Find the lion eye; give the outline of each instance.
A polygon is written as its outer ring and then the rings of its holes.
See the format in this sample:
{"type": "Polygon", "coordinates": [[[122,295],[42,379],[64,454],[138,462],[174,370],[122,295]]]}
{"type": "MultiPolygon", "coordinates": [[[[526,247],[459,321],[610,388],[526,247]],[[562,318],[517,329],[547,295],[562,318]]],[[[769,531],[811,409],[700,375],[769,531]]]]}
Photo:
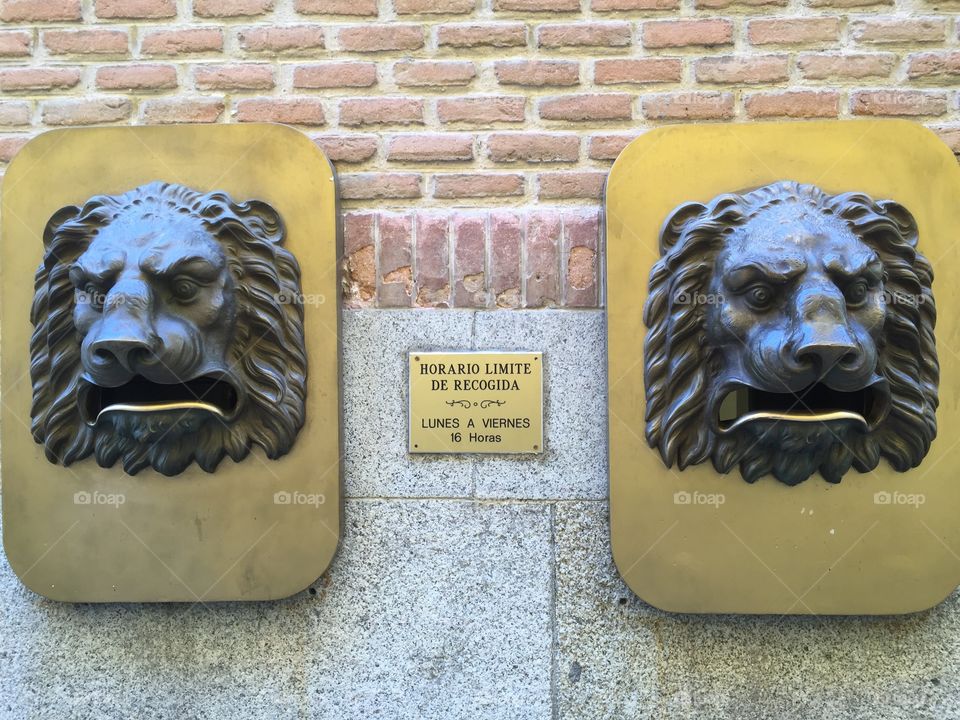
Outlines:
{"type": "Polygon", "coordinates": [[[863,281],[859,281],[848,286],[845,293],[848,304],[853,305],[858,305],[863,303],[866,299],[868,291],[867,283],[863,281]]]}
{"type": "Polygon", "coordinates": [[[182,276],[174,279],[171,286],[172,294],[177,300],[184,301],[192,300],[197,294],[199,290],[199,284],[188,278],[182,276]]]}
{"type": "Polygon", "coordinates": [[[768,308],[773,301],[774,297],[774,292],[769,286],[763,285],[755,285],[747,290],[745,297],[748,304],[753,308],[757,310],[762,310],[768,308]]]}

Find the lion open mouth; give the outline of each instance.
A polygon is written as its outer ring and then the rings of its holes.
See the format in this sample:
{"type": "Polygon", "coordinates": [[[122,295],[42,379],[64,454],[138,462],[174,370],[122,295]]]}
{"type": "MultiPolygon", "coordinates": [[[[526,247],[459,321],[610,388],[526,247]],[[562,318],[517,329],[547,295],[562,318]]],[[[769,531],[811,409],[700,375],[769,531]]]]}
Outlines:
{"type": "Polygon", "coordinates": [[[239,407],[239,396],[235,387],[227,380],[210,376],[201,376],[182,383],[155,383],[139,375],[125,384],[115,387],[102,387],[86,381],[81,383],[79,407],[85,423],[92,426],[107,412],[128,412],[145,413],[184,410],[203,410],[223,418],[231,418],[239,407]]]}
{"type": "Polygon", "coordinates": [[[794,392],[775,393],[740,384],[730,386],[718,404],[715,416],[718,432],[722,434],[728,433],[748,423],[760,420],[798,422],[825,422],[839,420],[851,421],[860,425],[862,430],[869,431],[877,427],[885,418],[889,410],[889,392],[885,382],[879,382],[864,388],[850,392],[840,391],[819,383],[794,392]]]}

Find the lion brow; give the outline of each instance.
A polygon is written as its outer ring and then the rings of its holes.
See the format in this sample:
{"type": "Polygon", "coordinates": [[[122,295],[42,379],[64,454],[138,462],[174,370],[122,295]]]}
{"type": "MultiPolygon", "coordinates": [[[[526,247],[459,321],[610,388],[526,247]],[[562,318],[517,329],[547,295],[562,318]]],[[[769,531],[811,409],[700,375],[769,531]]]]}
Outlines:
{"type": "Polygon", "coordinates": [[[767,263],[757,260],[751,260],[735,267],[725,273],[725,278],[730,285],[737,287],[741,287],[752,281],[761,280],[778,283],[785,283],[794,277],[803,273],[806,269],[806,263],[801,260],[785,270],[778,269],[767,263]]]}
{"type": "Polygon", "coordinates": [[[203,256],[194,254],[177,258],[167,262],[161,262],[157,257],[148,257],[140,263],[141,269],[150,274],[158,276],[175,274],[188,268],[201,277],[215,277],[219,272],[222,266],[203,256]]]}
{"type": "Polygon", "coordinates": [[[876,280],[882,279],[883,267],[881,260],[874,252],[854,259],[850,263],[838,257],[829,258],[825,265],[826,270],[832,275],[848,279],[855,278],[863,275],[876,280]]]}

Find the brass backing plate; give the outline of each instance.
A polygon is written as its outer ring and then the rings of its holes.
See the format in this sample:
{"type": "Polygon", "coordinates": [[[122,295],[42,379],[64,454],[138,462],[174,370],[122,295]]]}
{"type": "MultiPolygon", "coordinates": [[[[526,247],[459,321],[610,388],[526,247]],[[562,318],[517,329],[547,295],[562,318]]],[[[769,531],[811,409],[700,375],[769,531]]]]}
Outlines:
{"type": "Polygon", "coordinates": [[[31,589],[52,599],[83,602],[260,600],[285,597],[306,587],[325,570],[337,549],[340,523],[338,246],[335,179],[332,168],[318,148],[302,134],[278,124],[73,129],[50,132],[31,141],[10,164],[3,185],[0,314],[2,326],[2,419],[3,541],[8,560],[18,576],[31,589]],[[104,470],[90,457],[67,468],[49,463],[30,436],[29,318],[33,276],[42,255],[42,231],[49,217],[62,206],[81,203],[95,194],[117,194],[153,180],[177,182],[202,191],[223,190],[238,199],[263,199],[279,211],[288,229],[286,244],[301,264],[309,363],[306,421],[289,455],[269,461],[258,448],[239,464],[226,458],[212,475],[194,465],[176,477],[164,477],[149,468],[130,478],[119,465],[104,470]]]}
{"type": "Polygon", "coordinates": [[[956,243],[960,219],[960,171],[952,154],[928,129],[905,121],[825,122],[667,127],[646,133],[627,147],[616,161],[607,185],[606,213],[607,233],[609,416],[611,531],[614,560],[630,588],[648,602],[663,609],[680,612],[808,614],[901,614],[931,607],[946,597],[960,581],[960,486],[956,469],[960,458],[960,282],[960,263],[956,243]],[[938,319],[936,333],[941,372],[938,438],[918,469],[896,473],[884,459],[874,473],[849,472],[839,485],[831,485],[817,475],[792,488],[767,477],[750,486],[736,472],[721,477],[708,462],[682,471],[668,470],[644,439],[643,314],[648,273],[658,257],[658,229],[671,210],[686,201],[706,201],[723,192],[744,190],[781,180],[816,184],[828,192],[863,191],[878,199],[895,199],[911,210],[920,225],[919,247],[934,266],[938,319]]]}

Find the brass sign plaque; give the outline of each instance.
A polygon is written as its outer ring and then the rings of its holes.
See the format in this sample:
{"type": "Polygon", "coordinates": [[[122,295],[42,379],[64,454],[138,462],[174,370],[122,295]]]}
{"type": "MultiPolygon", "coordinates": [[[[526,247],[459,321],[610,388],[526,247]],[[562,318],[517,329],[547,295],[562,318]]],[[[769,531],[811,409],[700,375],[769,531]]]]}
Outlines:
{"type": "Polygon", "coordinates": [[[614,559],[626,582],[645,602],[677,612],[805,614],[880,614],[916,612],[941,602],[960,582],[960,490],[955,469],[960,458],[959,362],[960,294],[956,228],[960,226],[960,170],[950,150],[928,129],[905,121],[858,121],[677,126],[648,132],[625,148],[611,171],[606,197],[611,540],[614,559]]]}
{"type": "Polygon", "coordinates": [[[542,371],[543,355],[539,352],[413,352],[409,354],[409,452],[416,453],[537,453],[542,452],[542,371]]]}

